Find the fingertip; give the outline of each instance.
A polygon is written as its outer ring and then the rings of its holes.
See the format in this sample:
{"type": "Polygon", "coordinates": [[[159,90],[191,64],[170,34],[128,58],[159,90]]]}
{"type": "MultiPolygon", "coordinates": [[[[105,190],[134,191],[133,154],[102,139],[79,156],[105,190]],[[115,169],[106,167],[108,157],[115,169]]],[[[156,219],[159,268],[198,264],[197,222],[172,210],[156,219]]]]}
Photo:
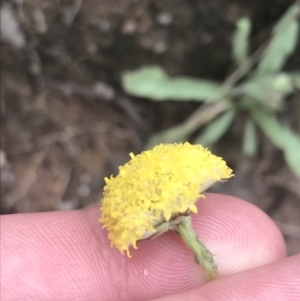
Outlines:
{"type": "Polygon", "coordinates": [[[300,280],[299,276],[300,270],[300,254],[299,254],[269,264],[219,279],[201,286],[199,286],[190,290],[167,296],[154,300],[157,301],[180,301],[184,299],[189,301],[204,300],[221,300],[225,301],[238,300],[249,301],[260,300],[269,301],[278,300],[283,301],[287,300],[292,301],[298,301],[300,298],[300,280]]]}
{"type": "MultiPolygon", "coordinates": [[[[215,194],[207,194],[205,199],[200,199],[197,204],[198,214],[192,214],[193,224],[200,238],[213,254],[221,277],[270,263],[286,256],[285,243],[279,230],[272,220],[262,211],[250,203],[234,197],[215,194]]],[[[130,297],[137,296],[143,299],[145,286],[147,289],[147,296],[152,297],[163,292],[172,294],[174,291],[185,290],[191,287],[198,286],[207,280],[200,266],[194,264],[193,255],[184,244],[179,236],[171,231],[153,239],[139,242],[137,250],[132,249],[132,258],[129,259],[119,254],[117,250],[112,249],[110,259],[116,260],[122,258],[124,269],[119,271],[128,281],[128,293],[130,297]]],[[[107,246],[107,233],[101,232],[101,238],[107,246]]],[[[92,210],[90,214],[96,214],[92,210]]]]}
{"type": "MultiPolygon", "coordinates": [[[[205,282],[205,276],[200,266],[194,263],[193,256],[177,234],[171,231],[156,238],[138,243],[138,250],[132,250],[132,258],[121,255],[116,248],[111,248],[106,231],[99,222],[99,207],[81,211],[59,212],[10,216],[5,219],[6,236],[4,240],[6,244],[4,266],[1,271],[11,271],[6,278],[6,291],[11,292],[12,287],[19,287],[14,296],[31,293],[36,296],[33,300],[40,300],[44,297],[52,296],[49,291],[49,278],[52,290],[61,301],[72,299],[75,290],[79,300],[141,300],[160,297],[165,294],[172,294],[198,286],[205,282]],[[16,258],[20,261],[16,269],[10,268],[16,258]],[[43,288],[43,293],[37,291],[37,287],[43,288]],[[29,286],[27,281],[34,279],[29,286]]],[[[200,238],[214,255],[221,276],[235,273],[274,261],[286,255],[283,238],[275,224],[261,211],[253,205],[233,197],[211,194],[207,194],[206,198],[198,201],[198,213],[192,215],[193,224],[200,238]]]]}
{"type": "Polygon", "coordinates": [[[235,197],[215,194],[207,194],[205,199],[198,200],[198,214],[193,216],[194,225],[199,235],[208,247],[215,255],[215,259],[219,264],[219,271],[221,275],[226,275],[238,272],[265,264],[272,262],[281,258],[286,257],[286,246],[282,234],[274,222],[262,210],[250,203],[235,197]]]}

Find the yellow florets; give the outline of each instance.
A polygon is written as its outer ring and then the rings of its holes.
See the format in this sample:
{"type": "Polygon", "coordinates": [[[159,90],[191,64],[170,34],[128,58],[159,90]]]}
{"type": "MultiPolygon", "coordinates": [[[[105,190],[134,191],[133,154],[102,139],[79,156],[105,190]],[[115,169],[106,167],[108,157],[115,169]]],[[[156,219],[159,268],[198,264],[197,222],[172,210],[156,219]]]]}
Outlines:
{"type": "Polygon", "coordinates": [[[169,220],[174,216],[188,211],[197,212],[196,201],[200,198],[203,191],[217,181],[232,177],[232,171],[223,159],[214,155],[208,150],[199,145],[192,145],[188,143],[182,144],[162,144],[149,151],[145,151],[136,156],[130,154],[131,160],[123,166],[119,167],[119,174],[115,177],[105,178],[104,196],[101,209],[102,215],[100,221],[108,231],[108,236],[111,241],[112,246],[116,246],[121,252],[127,251],[128,256],[130,244],[136,249],[136,241],[156,232],[155,226],[169,220]]]}

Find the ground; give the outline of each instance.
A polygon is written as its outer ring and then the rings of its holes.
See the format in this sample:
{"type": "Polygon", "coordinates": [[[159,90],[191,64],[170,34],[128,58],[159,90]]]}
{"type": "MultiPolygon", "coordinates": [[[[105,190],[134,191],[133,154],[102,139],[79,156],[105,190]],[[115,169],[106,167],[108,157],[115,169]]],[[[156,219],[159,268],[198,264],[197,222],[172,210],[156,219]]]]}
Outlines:
{"type": "MultiPolygon", "coordinates": [[[[149,0],[89,0],[39,1],[2,1],[1,14],[1,214],[75,209],[95,205],[100,203],[105,176],[117,173],[119,165],[127,161],[129,152],[139,153],[153,133],[179,123],[189,116],[200,104],[191,102],[170,102],[156,103],[143,99],[134,98],[123,92],[120,82],[121,73],[144,65],[155,64],[163,66],[171,76],[181,74],[223,81],[232,69],[230,40],[237,19],[242,16],[249,16],[253,22],[253,47],[257,46],[274,23],[293,1],[283,0],[270,1],[252,0],[163,0],[159,1],[149,0]]],[[[281,154],[263,136],[259,156],[251,160],[242,156],[240,151],[239,126],[243,119],[243,115],[235,123],[230,133],[216,147],[215,151],[224,157],[235,172],[235,178],[217,187],[213,191],[235,195],[255,204],[265,210],[278,225],[286,239],[289,254],[300,253],[300,181],[294,177],[285,164],[281,154]]],[[[290,59],[286,67],[291,69],[300,64],[300,46],[297,53],[290,59]]],[[[293,108],[292,103],[299,101],[299,93],[290,101],[284,113],[287,121],[293,108]]]]}

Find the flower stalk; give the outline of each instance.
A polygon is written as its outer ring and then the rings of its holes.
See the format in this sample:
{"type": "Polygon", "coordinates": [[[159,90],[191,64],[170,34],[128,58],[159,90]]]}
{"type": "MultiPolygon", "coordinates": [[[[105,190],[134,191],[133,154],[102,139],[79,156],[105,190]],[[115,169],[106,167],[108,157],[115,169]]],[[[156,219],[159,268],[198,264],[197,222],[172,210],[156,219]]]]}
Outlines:
{"type": "Polygon", "coordinates": [[[214,280],[218,278],[217,266],[215,262],[212,254],[200,240],[197,234],[194,230],[192,224],[190,216],[185,216],[181,221],[174,229],[180,235],[187,246],[195,255],[195,262],[201,265],[209,280],[214,280]]]}

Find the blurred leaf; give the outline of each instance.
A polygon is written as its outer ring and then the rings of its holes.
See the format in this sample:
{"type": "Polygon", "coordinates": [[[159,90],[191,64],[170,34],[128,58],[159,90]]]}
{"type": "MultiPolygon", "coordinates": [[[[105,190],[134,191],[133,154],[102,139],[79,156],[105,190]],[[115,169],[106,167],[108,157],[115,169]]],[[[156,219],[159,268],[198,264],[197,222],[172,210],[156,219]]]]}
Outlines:
{"type": "Polygon", "coordinates": [[[300,89],[300,72],[295,72],[291,74],[291,76],[292,82],[295,88],[300,89]]]}
{"type": "Polygon", "coordinates": [[[274,27],[273,32],[277,32],[282,31],[290,24],[290,22],[297,19],[300,13],[300,5],[299,1],[297,2],[296,2],[288,8],[288,9],[280,19],[274,27]]]}
{"type": "Polygon", "coordinates": [[[253,157],[257,152],[257,139],[255,127],[254,122],[253,124],[252,120],[248,119],[246,124],[245,126],[243,144],[243,152],[246,156],[253,157]]]}
{"type": "Polygon", "coordinates": [[[145,147],[146,150],[151,149],[155,146],[161,143],[176,143],[183,142],[187,141],[190,134],[191,133],[182,126],[175,126],[171,128],[153,135],[149,140],[145,147]]]}
{"type": "Polygon", "coordinates": [[[299,12],[299,5],[295,4],[287,12],[277,24],[274,28],[273,32],[273,36],[265,51],[262,59],[257,68],[257,74],[265,74],[274,73],[278,71],[282,68],[285,63],[287,59],[295,50],[297,45],[297,41],[299,33],[299,24],[297,21],[297,16],[299,12]]]}
{"type": "Polygon", "coordinates": [[[135,71],[129,72],[125,72],[122,77],[122,83],[124,88],[128,93],[139,97],[143,97],[158,101],[167,100],[180,100],[209,101],[211,97],[215,94],[220,87],[220,84],[212,81],[203,80],[199,80],[183,76],[171,78],[167,75],[163,69],[157,66],[143,67],[135,71]]]}
{"type": "Polygon", "coordinates": [[[231,93],[237,95],[243,94],[245,96],[256,100],[263,104],[267,109],[279,109],[281,106],[283,100],[288,94],[292,93],[294,89],[292,80],[289,74],[285,73],[280,73],[280,74],[265,76],[257,76],[249,79],[244,83],[233,89],[231,93]]]}
{"type": "Polygon", "coordinates": [[[233,57],[235,61],[238,66],[242,65],[244,63],[248,56],[249,46],[249,37],[251,30],[251,23],[249,19],[247,18],[242,18],[237,21],[236,26],[236,30],[233,36],[232,46],[233,48],[233,57]]]}
{"type": "Polygon", "coordinates": [[[273,83],[274,90],[282,94],[282,96],[286,96],[291,93],[293,92],[293,83],[290,74],[286,73],[278,73],[274,78],[274,85],[273,83]]]}
{"type": "Polygon", "coordinates": [[[214,122],[209,123],[203,133],[198,136],[194,141],[195,144],[201,144],[207,146],[209,146],[215,143],[225,134],[232,123],[236,114],[236,110],[235,109],[231,109],[224,113],[213,121],[214,122]]]}
{"type": "Polygon", "coordinates": [[[294,132],[290,129],[284,126],[275,118],[258,109],[251,110],[252,116],[255,121],[260,127],[269,139],[279,148],[283,150],[287,163],[296,176],[300,178],[300,137],[294,132]]]}
{"type": "Polygon", "coordinates": [[[300,169],[299,165],[300,159],[300,153],[298,149],[298,152],[294,151],[289,151],[285,152],[285,158],[291,170],[294,172],[295,176],[299,178],[300,180],[300,169]]]}

